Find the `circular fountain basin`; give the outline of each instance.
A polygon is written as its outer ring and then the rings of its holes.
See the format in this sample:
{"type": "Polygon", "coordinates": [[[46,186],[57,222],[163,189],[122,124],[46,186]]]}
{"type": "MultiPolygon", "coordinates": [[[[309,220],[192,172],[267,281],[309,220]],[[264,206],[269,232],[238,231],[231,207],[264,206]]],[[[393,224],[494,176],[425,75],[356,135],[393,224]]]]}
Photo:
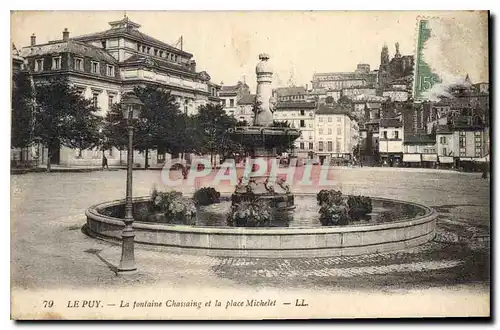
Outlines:
{"type": "MultiPolygon", "coordinates": [[[[366,218],[347,226],[320,226],[316,194],[295,194],[295,210],[281,213],[275,218],[274,227],[247,228],[226,226],[225,221],[231,205],[230,197],[224,196],[219,203],[198,208],[196,221],[196,225],[171,224],[161,223],[161,219],[151,216],[141,216],[140,208],[146,208],[150,197],[134,198],[134,211],[137,215],[133,225],[136,235],[134,240],[138,243],[165,247],[174,252],[200,254],[214,256],[280,258],[281,257],[320,257],[365,254],[398,250],[423,244],[434,238],[437,214],[433,209],[419,204],[380,198],[372,198],[373,212],[366,218]]],[[[87,220],[86,231],[89,235],[107,239],[120,240],[124,224],[122,220],[125,200],[118,200],[92,206],[86,212],[87,220]]]]}

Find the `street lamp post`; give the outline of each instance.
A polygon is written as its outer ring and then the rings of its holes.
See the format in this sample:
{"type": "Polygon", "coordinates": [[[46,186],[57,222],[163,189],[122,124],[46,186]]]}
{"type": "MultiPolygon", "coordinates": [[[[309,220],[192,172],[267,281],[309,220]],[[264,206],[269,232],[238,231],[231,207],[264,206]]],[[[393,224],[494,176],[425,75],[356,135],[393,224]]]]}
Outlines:
{"type": "Polygon", "coordinates": [[[124,220],[125,226],[122,233],[122,253],[120,263],[117,274],[120,275],[134,273],[137,268],[135,263],[134,248],[134,243],[135,233],[132,225],[134,220],[133,217],[132,182],[133,158],[133,120],[138,119],[143,103],[133,94],[126,94],[123,98],[121,104],[123,116],[127,119],[128,131],[127,173],[126,186],[126,196],[125,215],[124,220]]]}

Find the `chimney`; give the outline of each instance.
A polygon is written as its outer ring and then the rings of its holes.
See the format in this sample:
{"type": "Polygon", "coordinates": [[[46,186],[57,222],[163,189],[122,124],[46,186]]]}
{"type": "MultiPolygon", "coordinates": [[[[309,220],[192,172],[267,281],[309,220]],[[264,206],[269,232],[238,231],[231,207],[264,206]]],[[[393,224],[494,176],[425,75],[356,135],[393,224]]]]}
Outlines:
{"type": "Polygon", "coordinates": [[[63,32],[63,41],[68,41],[69,37],[69,32],[67,28],[65,28],[63,32]]]}
{"type": "Polygon", "coordinates": [[[34,33],[33,33],[31,37],[31,46],[35,46],[36,44],[36,37],[34,33]]]}

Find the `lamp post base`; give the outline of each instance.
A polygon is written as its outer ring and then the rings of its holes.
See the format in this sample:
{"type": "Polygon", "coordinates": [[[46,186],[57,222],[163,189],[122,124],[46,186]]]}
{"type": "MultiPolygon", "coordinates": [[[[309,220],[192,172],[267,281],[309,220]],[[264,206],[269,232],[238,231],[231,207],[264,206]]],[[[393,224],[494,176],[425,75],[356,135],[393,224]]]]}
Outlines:
{"type": "Polygon", "coordinates": [[[124,277],[134,275],[138,273],[137,270],[138,269],[132,269],[128,270],[124,269],[118,269],[116,273],[116,276],[122,277],[123,275],[124,277]]]}

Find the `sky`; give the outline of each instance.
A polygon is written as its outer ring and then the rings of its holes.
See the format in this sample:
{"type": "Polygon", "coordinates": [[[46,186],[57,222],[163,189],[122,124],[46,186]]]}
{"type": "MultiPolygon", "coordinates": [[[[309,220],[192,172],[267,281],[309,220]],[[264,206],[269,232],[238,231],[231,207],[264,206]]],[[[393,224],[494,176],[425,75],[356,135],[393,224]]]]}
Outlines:
{"type": "MultiPolygon", "coordinates": [[[[357,11],[248,11],[207,12],[195,11],[126,11],[127,16],[133,21],[141,25],[140,31],[172,45],[182,34],[184,43],[184,50],[193,54],[199,71],[206,70],[216,84],[222,82],[226,85],[234,85],[239,80],[245,80],[253,92],[256,87],[255,69],[259,53],[265,52],[271,56],[270,62],[275,71],[273,87],[286,86],[291,82],[296,85],[311,85],[312,75],[316,72],[353,72],[358,63],[368,63],[373,70],[379,68],[381,47],[388,44],[390,57],[394,55],[396,42],[400,43],[400,52],[404,55],[415,54],[418,16],[444,16],[459,21],[469,37],[462,48],[454,49],[452,56],[466,59],[461,64],[475,62],[467,68],[454,70],[459,74],[465,69],[474,82],[488,81],[487,56],[487,15],[472,12],[357,11]],[[474,57],[466,55],[472,48],[474,57]]],[[[61,39],[63,29],[68,28],[71,36],[103,31],[109,28],[108,22],[122,19],[124,11],[27,11],[11,13],[11,41],[19,48],[29,45],[30,35],[35,32],[39,44],[50,40],[61,39]]]]}

